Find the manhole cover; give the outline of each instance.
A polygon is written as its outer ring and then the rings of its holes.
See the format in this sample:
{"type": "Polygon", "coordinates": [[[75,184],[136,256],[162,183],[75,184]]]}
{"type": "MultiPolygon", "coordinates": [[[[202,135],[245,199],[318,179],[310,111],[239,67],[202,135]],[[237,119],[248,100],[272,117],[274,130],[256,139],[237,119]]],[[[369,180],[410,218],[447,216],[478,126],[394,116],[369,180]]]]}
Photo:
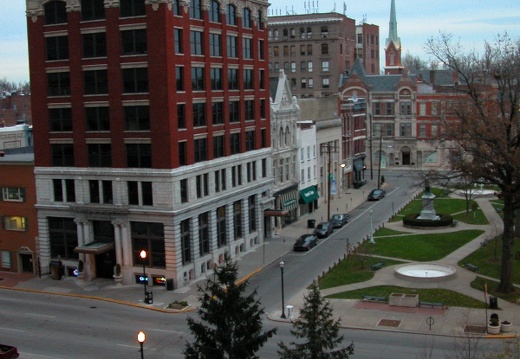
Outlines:
{"type": "Polygon", "coordinates": [[[393,320],[385,319],[381,319],[377,325],[380,326],[394,327],[398,327],[400,325],[401,321],[399,320],[393,320]]]}
{"type": "Polygon", "coordinates": [[[481,334],[486,332],[486,328],[485,326],[467,325],[464,328],[464,333],[476,333],[481,334]]]}

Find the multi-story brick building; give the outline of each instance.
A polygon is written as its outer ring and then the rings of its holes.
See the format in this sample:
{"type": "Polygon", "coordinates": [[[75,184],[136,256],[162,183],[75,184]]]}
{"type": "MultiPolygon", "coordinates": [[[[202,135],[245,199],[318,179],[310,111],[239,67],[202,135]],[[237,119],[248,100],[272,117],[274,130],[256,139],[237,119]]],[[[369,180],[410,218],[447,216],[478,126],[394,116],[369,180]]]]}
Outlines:
{"type": "Polygon", "coordinates": [[[355,58],[360,59],[367,74],[379,74],[380,70],[379,31],[379,26],[364,22],[356,26],[356,33],[355,58]]]}
{"type": "Polygon", "coordinates": [[[52,259],[59,255],[66,266],[74,267],[84,259],[86,278],[112,277],[114,264],[121,264],[124,283],[135,283],[143,276],[140,250],[147,250],[146,265],[155,284],[171,279],[177,287],[203,276],[227,254],[235,257],[263,242],[265,230],[264,209],[272,207],[271,184],[270,138],[266,15],[268,3],[263,1],[238,1],[225,4],[215,0],[185,2],[178,0],[56,0],[52,1],[26,0],[33,117],[37,118],[34,128],[37,199],[40,256],[44,273],[52,259]]]}
{"type": "Polygon", "coordinates": [[[19,124],[32,124],[31,103],[31,96],[17,91],[9,92],[5,91],[0,93],[0,127],[4,127],[13,126],[19,124]]]}
{"type": "Polygon", "coordinates": [[[268,34],[269,46],[269,70],[275,77],[282,68],[289,79],[291,91],[296,96],[300,98],[329,96],[337,93],[339,76],[352,66],[355,58],[356,28],[355,21],[340,13],[314,13],[302,15],[270,16],[268,20],[269,28],[268,34]]]}
{"type": "Polygon", "coordinates": [[[0,251],[1,257],[0,270],[18,273],[24,272],[31,273],[36,273],[38,269],[37,262],[37,250],[35,240],[38,234],[37,225],[37,214],[35,206],[36,194],[34,176],[34,155],[30,153],[22,153],[16,154],[8,153],[0,157],[0,216],[1,220],[0,237],[0,251]]]}

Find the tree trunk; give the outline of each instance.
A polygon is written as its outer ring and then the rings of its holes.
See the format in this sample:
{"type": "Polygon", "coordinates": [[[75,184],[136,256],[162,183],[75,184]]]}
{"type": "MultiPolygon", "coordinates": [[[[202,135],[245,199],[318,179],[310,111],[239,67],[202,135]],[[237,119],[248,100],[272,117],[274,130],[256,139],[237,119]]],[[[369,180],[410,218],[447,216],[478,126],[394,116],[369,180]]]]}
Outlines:
{"type": "Polygon", "coordinates": [[[519,209],[515,210],[514,226],[515,228],[515,236],[516,238],[520,238],[520,209],[519,209]]]}
{"type": "Polygon", "coordinates": [[[503,213],[504,217],[503,222],[504,226],[502,238],[502,252],[501,265],[500,282],[496,290],[501,293],[507,294],[515,291],[512,280],[512,265],[513,255],[514,233],[514,209],[512,196],[504,194],[504,204],[503,213]]]}

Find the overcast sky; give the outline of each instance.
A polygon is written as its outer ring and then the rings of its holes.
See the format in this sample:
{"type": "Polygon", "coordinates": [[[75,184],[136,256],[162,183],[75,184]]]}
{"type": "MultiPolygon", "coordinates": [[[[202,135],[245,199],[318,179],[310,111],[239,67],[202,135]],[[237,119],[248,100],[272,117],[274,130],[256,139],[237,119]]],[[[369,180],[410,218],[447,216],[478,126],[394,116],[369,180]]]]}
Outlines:
{"type": "MultiPolygon", "coordinates": [[[[396,0],[398,31],[403,46],[403,57],[407,52],[428,60],[423,48],[427,40],[438,35],[440,31],[451,34],[458,39],[466,50],[473,49],[481,51],[485,40],[493,42],[497,35],[507,31],[513,39],[520,39],[520,0],[437,0],[433,1],[403,0],[396,0]]],[[[24,82],[29,80],[27,38],[25,8],[25,0],[0,0],[1,15],[0,20],[0,77],[15,82],[24,82]]],[[[336,11],[342,13],[346,4],[346,15],[360,23],[365,16],[367,23],[380,25],[380,44],[384,47],[385,40],[388,35],[388,28],[391,0],[336,1],[332,0],[304,1],[270,0],[269,15],[284,14],[288,11],[303,14],[310,9],[316,9],[320,12],[336,11]]],[[[381,48],[381,58],[384,54],[383,48],[381,48]]]]}

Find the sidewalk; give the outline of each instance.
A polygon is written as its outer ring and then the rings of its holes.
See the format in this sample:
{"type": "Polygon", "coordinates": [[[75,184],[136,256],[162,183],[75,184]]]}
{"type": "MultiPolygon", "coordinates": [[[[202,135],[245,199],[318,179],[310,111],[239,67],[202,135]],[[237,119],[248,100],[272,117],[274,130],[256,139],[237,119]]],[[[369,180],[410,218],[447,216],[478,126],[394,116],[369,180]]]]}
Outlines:
{"type": "MultiPolygon", "coordinates": [[[[387,304],[363,302],[358,300],[339,300],[331,299],[335,317],[340,319],[343,327],[376,330],[382,330],[452,336],[465,334],[465,330],[477,330],[484,327],[492,310],[460,308],[415,308],[393,307],[387,304]]],[[[107,279],[96,279],[90,282],[81,281],[72,277],[66,277],[61,280],[54,280],[47,276],[39,278],[29,275],[0,272],[0,288],[45,292],[61,295],[70,295],[109,301],[172,313],[166,306],[174,301],[186,301],[193,310],[198,304],[197,283],[171,291],[161,287],[153,287],[154,302],[150,305],[143,303],[144,296],[142,284],[123,286],[107,279]]],[[[404,287],[421,287],[444,288],[459,292],[483,301],[482,293],[471,288],[469,284],[476,274],[458,266],[456,262],[479,247],[481,242],[491,235],[490,231],[501,232],[501,220],[487,199],[480,199],[479,203],[489,220],[500,226],[486,226],[486,233],[437,262],[455,267],[458,272],[452,279],[440,282],[421,283],[406,281],[395,276],[393,266],[382,268],[376,272],[374,278],[368,281],[321,291],[324,296],[344,291],[379,285],[396,285],[404,287]]],[[[275,238],[269,239],[263,245],[237,258],[240,279],[245,279],[261,271],[263,267],[274,262],[291,250],[294,242],[301,234],[308,232],[307,219],[315,219],[317,223],[326,218],[328,204],[322,203],[320,208],[279,231],[275,238]]],[[[332,200],[330,206],[331,214],[349,212],[366,201],[367,194],[375,187],[374,181],[369,181],[366,185],[358,189],[351,189],[332,200]]],[[[510,321],[514,324],[520,322],[520,306],[500,300],[498,313],[501,319],[510,321]]],[[[281,319],[281,310],[267,313],[270,320],[289,321],[299,316],[298,309],[302,306],[304,291],[292,298],[288,298],[287,303],[294,307],[293,316],[288,319],[281,319]]],[[[397,222],[384,224],[387,227],[402,231],[410,231],[397,222]]],[[[477,227],[459,223],[456,228],[443,229],[439,231],[450,231],[477,227]]],[[[491,337],[510,337],[517,334],[514,328],[512,334],[491,337]]]]}

